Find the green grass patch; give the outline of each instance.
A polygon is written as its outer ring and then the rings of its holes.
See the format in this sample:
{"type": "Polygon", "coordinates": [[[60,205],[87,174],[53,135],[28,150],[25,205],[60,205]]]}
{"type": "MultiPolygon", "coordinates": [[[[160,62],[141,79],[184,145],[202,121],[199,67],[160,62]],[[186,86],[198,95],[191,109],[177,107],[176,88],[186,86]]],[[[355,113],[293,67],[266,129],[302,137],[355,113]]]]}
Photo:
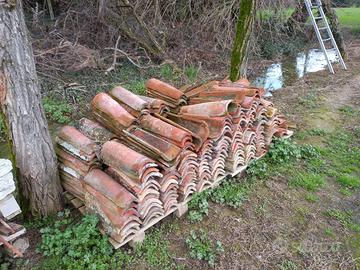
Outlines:
{"type": "Polygon", "coordinates": [[[123,85],[124,87],[125,88],[129,90],[138,95],[145,95],[146,93],[145,82],[147,81],[143,80],[139,80],[135,81],[131,81],[123,85]]]}
{"type": "MultiPolygon", "coordinates": [[[[339,19],[340,26],[342,27],[346,27],[354,29],[359,29],[360,27],[360,7],[347,7],[345,8],[335,8],[336,13],[339,19]]],[[[289,9],[284,9],[279,12],[280,11],[277,11],[278,17],[284,20],[284,22],[290,17],[294,10],[293,8],[287,8],[289,9]]],[[[269,10],[262,10],[258,12],[258,17],[264,20],[265,19],[269,19],[275,16],[275,11],[269,10]]]]}
{"type": "Polygon", "coordinates": [[[184,72],[184,74],[185,74],[187,78],[190,83],[194,83],[197,79],[198,75],[198,69],[193,65],[192,65],[185,67],[184,72]]]}
{"type": "Polygon", "coordinates": [[[355,28],[359,29],[360,27],[360,8],[352,7],[350,8],[336,8],[336,12],[338,16],[340,24],[343,27],[355,28]]]}
{"type": "Polygon", "coordinates": [[[342,174],[337,178],[337,182],[342,186],[349,189],[355,189],[360,187],[360,178],[356,176],[346,174],[342,174]]]}
{"type": "Polygon", "coordinates": [[[250,185],[246,183],[242,183],[227,181],[229,182],[224,182],[220,187],[215,189],[212,194],[211,199],[213,201],[217,203],[222,204],[236,208],[240,207],[242,204],[247,198],[251,189],[251,185],[250,185]]]}
{"type": "Polygon", "coordinates": [[[354,231],[355,232],[360,233],[360,224],[355,223],[353,220],[352,211],[343,211],[335,209],[333,209],[326,211],[326,215],[339,221],[340,224],[346,228],[347,228],[354,231]]]}
{"type": "Polygon", "coordinates": [[[333,229],[331,228],[327,228],[324,230],[324,234],[329,237],[334,237],[335,235],[335,233],[333,229]]]}
{"type": "Polygon", "coordinates": [[[326,182],[324,178],[324,176],[318,174],[301,172],[302,173],[298,173],[290,179],[289,184],[291,187],[300,188],[298,187],[303,188],[308,191],[310,192],[314,192],[319,190],[320,188],[324,186],[326,182]]]}
{"type": "Polygon", "coordinates": [[[352,196],[353,194],[353,192],[347,188],[340,188],[339,191],[339,193],[345,196],[352,196]]]}
{"type": "Polygon", "coordinates": [[[359,114],[359,110],[356,109],[351,106],[345,105],[346,106],[342,106],[338,109],[339,111],[347,116],[355,116],[359,114]]]}
{"type": "Polygon", "coordinates": [[[310,202],[313,203],[317,202],[319,201],[319,197],[316,195],[312,193],[308,193],[305,195],[305,199],[310,202]]]}

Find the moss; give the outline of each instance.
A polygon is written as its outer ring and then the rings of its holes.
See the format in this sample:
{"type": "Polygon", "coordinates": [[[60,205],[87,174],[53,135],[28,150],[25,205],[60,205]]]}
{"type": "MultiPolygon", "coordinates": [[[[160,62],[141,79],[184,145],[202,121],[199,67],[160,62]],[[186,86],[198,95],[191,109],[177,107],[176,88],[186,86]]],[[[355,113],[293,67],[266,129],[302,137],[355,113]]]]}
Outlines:
{"type": "Polygon", "coordinates": [[[248,0],[242,0],[240,4],[240,12],[237,24],[236,34],[232,52],[231,63],[230,80],[235,81],[240,77],[241,67],[245,62],[248,44],[249,39],[252,29],[253,20],[255,15],[253,10],[256,4],[256,1],[248,0]]]}

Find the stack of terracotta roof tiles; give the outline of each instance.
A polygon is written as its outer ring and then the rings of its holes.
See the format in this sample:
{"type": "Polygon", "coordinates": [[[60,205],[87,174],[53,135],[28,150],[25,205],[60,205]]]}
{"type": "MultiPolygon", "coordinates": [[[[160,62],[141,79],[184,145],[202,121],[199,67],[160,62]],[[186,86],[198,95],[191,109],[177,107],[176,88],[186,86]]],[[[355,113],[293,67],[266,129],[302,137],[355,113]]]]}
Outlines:
{"type": "Polygon", "coordinates": [[[179,203],[186,203],[194,193],[214,186],[228,175],[235,175],[244,169],[251,161],[264,155],[274,135],[281,136],[289,135],[285,119],[279,115],[272,103],[263,99],[264,89],[251,87],[248,81],[242,80],[234,83],[227,81],[213,81],[181,91],[170,85],[152,78],[145,86],[149,97],[138,96],[119,86],[106,93],[100,93],[92,100],[92,110],[95,121],[83,119],[74,127],[65,126],[59,132],[57,149],[63,186],[69,192],[83,201],[87,209],[91,209],[101,217],[104,231],[120,244],[127,241],[138,232],[149,227],[178,208],[179,203]]]}

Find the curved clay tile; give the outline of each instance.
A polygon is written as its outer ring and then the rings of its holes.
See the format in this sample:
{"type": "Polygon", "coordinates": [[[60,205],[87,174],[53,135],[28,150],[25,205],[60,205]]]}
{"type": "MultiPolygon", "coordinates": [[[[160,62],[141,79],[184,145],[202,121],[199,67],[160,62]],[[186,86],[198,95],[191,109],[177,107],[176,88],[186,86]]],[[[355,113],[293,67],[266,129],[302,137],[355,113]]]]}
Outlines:
{"type": "Polygon", "coordinates": [[[223,100],[225,101],[203,103],[194,105],[192,105],[184,106],[180,108],[180,114],[189,114],[202,116],[213,117],[219,117],[226,116],[237,111],[237,107],[236,103],[235,103],[230,100],[223,100]]]}
{"type": "Polygon", "coordinates": [[[197,96],[201,93],[204,92],[209,91],[214,86],[218,85],[220,83],[217,81],[211,81],[205,84],[199,85],[189,89],[188,90],[184,92],[187,97],[190,98],[197,96]]]}
{"type": "Polygon", "coordinates": [[[129,112],[133,115],[137,117],[139,115],[140,115],[143,110],[147,109],[148,105],[148,103],[141,98],[135,94],[120,86],[117,86],[110,91],[109,94],[118,102],[129,112]]]}
{"type": "Polygon", "coordinates": [[[150,115],[143,115],[140,119],[140,123],[141,127],[153,133],[158,135],[175,144],[179,147],[184,148],[187,144],[192,143],[192,137],[190,133],[185,131],[157,118],[150,115]]]}
{"type": "Polygon", "coordinates": [[[95,169],[90,172],[84,177],[84,181],[87,185],[91,187],[111,201],[117,206],[124,209],[128,209],[136,200],[135,196],[130,193],[126,188],[122,186],[106,173],[98,169],[95,169]]]}
{"type": "Polygon", "coordinates": [[[131,125],[135,122],[135,118],[127,111],[117,102],[106,93],[98,93],[94,98],[91,103],[94,116],[99,122],[103,124],[112,131],[114,131],[118,134],[120,132],[125,128],[129,127],[131,125]]]}
{"type": "Polygon", "coordinates": [[[77,126],[80,132],[84,134],[96,142],[103,143],[112,139],[116,137],[116,135],[111,132],[97,122],[90,120],[86,118],[83,118],[78,121],[77,126]]]}
{"type": "Polygon", "coordinates": [[[101,159],[108,165],[112,167],[122,171],[132,178],[141,179],[143,175],[144,169],[151,167],[157,167],[153,160],[135,151],[116,140],[105,142],[101,150],[101,159]]]}
{"type": "Polygon", "coordinates": [[[152,93],[155,92],[167,97],[168,97],[174,100],[179,100],[183,98],[184,97],[184,93],[169,84],[154,78],[152,78],[147,81],[145,85],[148,91],[152,93]]]}
{"type": "Polygon", "coordinates": [[[135,127],[125,132],[126,134],[143,147],[153,151],[154,154],[151,157],[157,160],[159,157],[168,162],[174,161],[179,155],[182,149],[174,144],[170,143],[159,137],[140,128],[135,127]]]}
{"type": "Polygon", "coordinates": [[[60,129],[60,130],[57,135],[57,142],[64,148],[71,153],[72,153],[78,156],[89,155],[93,155],[95,150],[96,145],[95,142],[88,138],[75,128],[71,126],[65,126],[60,129]]]}

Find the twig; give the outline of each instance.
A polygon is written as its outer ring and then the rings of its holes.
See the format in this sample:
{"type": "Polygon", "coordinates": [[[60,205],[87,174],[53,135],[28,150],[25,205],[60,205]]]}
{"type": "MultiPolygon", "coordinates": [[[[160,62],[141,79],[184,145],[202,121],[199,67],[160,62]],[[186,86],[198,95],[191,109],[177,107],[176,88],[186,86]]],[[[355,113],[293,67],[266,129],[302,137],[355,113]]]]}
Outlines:
{"type": "Polygon", "coordinates": [[[116,41],[115,46],[114,52],[112,65],[105,71],[106,76],[109,72],[110,72],[114,70],[115,70],[117,61],[117,55],[118,45],[121,38],[121,35],[119,35],[116,41]]]}

